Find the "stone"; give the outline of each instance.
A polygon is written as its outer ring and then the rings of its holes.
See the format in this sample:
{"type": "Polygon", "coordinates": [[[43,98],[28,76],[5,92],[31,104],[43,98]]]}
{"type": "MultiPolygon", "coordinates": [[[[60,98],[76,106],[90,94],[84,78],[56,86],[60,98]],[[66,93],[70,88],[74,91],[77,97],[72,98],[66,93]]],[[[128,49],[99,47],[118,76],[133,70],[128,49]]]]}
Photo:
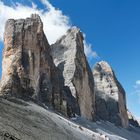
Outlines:
{"type": "Polygon", "coordinates": [[[132,115],[127,114],[125,91],[117,79],[112,69],[107,62],[102,61],[97,63],[94,67],[93,74],[92,72],[86,58],[84,51],[84,44],[83,42],[84,38],[81,31],[77,27],[73,27],[67,31],[67,33],[50,46],[45,35],[43,31],[43,24],[39,16],[34,13],[30,18],[15,20],[10,18],[6,23],[4,37],[4,44],[2,66],[2,79],[0,85],[0,96],[9,99],[13,97],[20,98],[24,100],[31,100],[36,101],[39,103],[47,105],[49,107],[53,108],[69,117],[74,117],[78,115],[89,120],[94,120],[96,119],[108,121],[124,127],[128,129],[129,123],[135,126],[138,124],[137,123],[132,115]]]}
{"type": "Polygon", "coordinates": [[[124,128],[128,128],[129,126],[128,116],[127,114],[126,101],[125,92],[123,88],[117,79],[112,69],[107,62],[103,61],[96,63],[93,70],[93,74],[95,87],[95,97],[96,115],[97,119],[101,119],[104,120],[109,121],[116,124],[116,125],[120,125],[124,127],[124,128]]]}
{"type": "Polygon", "coordinates": [[[139,125],[140,127],[140,119],[137,119],[139,125]]]}
{"type": "Polygon", "coordinates": [[[125,129],[118,127],[115,126],[108,122],[102,122],[104,121],[94,123],[80,117],[74,120],[75,119],[68,119],[57,113],[57,114],[53,111],[44,107],[38,106],[37,104],[30,102],[26,102],[20,99],[16,98],[13,97],[13,98],[9,100],[0,98],[0,140],[139,140],[140,136],[140,130],[139,128],[131,127],[131,129],[125,129]]]}
{"type": "Polygon", "coordinates": [[[127,111],[128,116],[130,125],[137,127],[140,127],[139,121],[136,119],[130,111],[127,111]]]}
{"type": "Polygon", "coordinates": [[[62,102],[62,91],[61,87],[64,87],[60,84],[61,82],[59,76],[59,70],[56,68],[51,55],[51,49],[46,37],[43,31],[43,24],[40,18],[37,14],[33,14],[30,18],[15,20],[10,18],[6,23],[4,37],[4,47],[3,51],[2,70],[2,78],[0,88],[0,94],[6,98],[9,97],[14,96],[18,98],[26,99],[33,99],[38,100],[43,103],[49,106],[53,106],[54,108],[61,109],[62,102]]]}
{"type": "Polygon", "coordinates": [[[0,100],[0,140],[91,140],[93,136],[94,137],[97,137],[96,140],[99,140],[100,137],[98,133],[92,132],[90,135],[85,132],[78,129],[78,125],[55,113],[39,106],[33,103],[26,102],[22,101],[19,101],[19,99],[14,99],[13,101],[3,100],[5,99],[0,100]]]}
{"type": "Polygon", "coordinates": [[[52,44],[52,53],[55,65],[60,69],[63,79],[65,87],[64,88],[65,94],[64,94],[66,99],[68,103],[68,113],[70,114],[72,113],[80,115],[85,118],[90,119],[88,120],[93,120],[95,114],[94,113],[95,106],[94,87],[94,81],[90,67],[86,59],[84,52],[83,36],[80,30],[76,27],[72,27],[72,28],[68,30],[66,34],[56,41],[56,43],[52,44]]]}

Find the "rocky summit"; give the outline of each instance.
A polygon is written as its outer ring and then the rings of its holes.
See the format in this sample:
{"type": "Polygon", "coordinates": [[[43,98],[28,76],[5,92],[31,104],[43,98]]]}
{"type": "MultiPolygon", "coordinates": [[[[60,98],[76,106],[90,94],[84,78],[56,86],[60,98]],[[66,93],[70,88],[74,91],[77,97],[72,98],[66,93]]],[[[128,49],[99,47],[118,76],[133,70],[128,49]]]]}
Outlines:
{"type": "Polygon", "coordinates": [[[91,120],[94,119],[94,111],[95,109],[94,104],[95,100],[94,93],[94,80],[92,74],[92,72],[86,59],[84,52],[83,36],[79,29],[75,27],[73,27],[67,31],[66,35],[62,36],[56,43],[52,45],[52,53],[54,61],[57,67],[61,70],[62,76],[64,79],[64,84],[66,91],[69,107],[72,111],[83,117],[91,120]],[[73,101],[68,99],[70,95],[73,99],[73,101]],[[77,102],[77,104],[74,103],[77,102]]]}
{"type": "Polygon", "coordinates": [[[55,106],[53,107],[61,109],[61,88],[58,76],[58,71],[53,62],[51,54],[51,49],[45,36],[43,30],[43,24],[39,16],[35,14],[31,16],[31,18],[15,20],[14,19],[10,19],[6,22],[4,38],[4,48],[3,52],[2,71],[2,77],[0,89],[0,94],[6,97],[13,96],[18,97],[24,99],[29,99],[31,98],[36,99],[50,106],[55,106]]]}
{"type": "Polygon", "coordinates": [[[122,140],[126,139],[131,140],[139,140],[140,134],[139,123],[136,121],[131,113],[127,112],[126,99],[125,91],[117,79],[112,69],[107,62],[102,61],[95,64],[93,71],[91,69],[86,58],[84,51],[84,38],[82,32],[76,27],[71,28],[52,45],[49,44],[43,30],[43,24],[38,14],[33,14],[30,18],[14,20],[15,19],[9,19],[6,23],[5,28],[2,67],[2,76],[0,86],[0,140],[78,140],[122,140]]]}
{"type": "Polygon", "coordinates": [[[126,128],[128,128],[129,124],[128,118],[126,105],[126,101],[125,92],[121,85],[118,81],[112,69],[107,62],[102,61],[97,63],[96,63],[93,70],[93,74],[95,85],[95,93],[96,111],[96,115],[98,119],[107,120],[112,122],[116,124],[117,125],[121,125],[126,128]]]}

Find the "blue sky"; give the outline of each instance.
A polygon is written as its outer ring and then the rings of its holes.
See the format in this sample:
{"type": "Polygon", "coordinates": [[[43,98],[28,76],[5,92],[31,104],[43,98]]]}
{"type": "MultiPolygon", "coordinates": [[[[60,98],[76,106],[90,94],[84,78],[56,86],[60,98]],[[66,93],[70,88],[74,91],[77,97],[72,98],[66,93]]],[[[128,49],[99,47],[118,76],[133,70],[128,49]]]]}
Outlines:
{"type": "MultiPolygon", "coordinates": [[[[140,118],[140,82],[137,80],[140,80],[140,63],[139,65],[140,57],[140,0],[66,0],[50,0],[49,2],[58,10],[60,15],[57,16],[61,23],[63,23],[64,28],[59,30],[62,34],[70,25],[76,25],[85,33],[87,45],[91,44],[91,51],[95,51],[98,55],[98,57],[88,57],[89,62],[92,68],[96,61],[104,60],[108,62],[113,68],[116,74],[118,79],[126,90],[128,108],[135,116],[140,118]],[[63,20],[58,16],[67,16],[63,20]],[[69,19],[66,18],[69,17],[69,19]]],[[[37,9],[47,9],[45,5],[38,0],[34,0],[33,3],[37,5],[37,9]]],[[[10,6],[18,0],[2,0],[3,4],[10,6]]],[[[30,0],[19,0],[17,1],[23,4],[23,5],[27,5],[31,7],[32,5],[30,0]]],[[[2,50],[2,43],[0,43],[0,54],[2,50]]],[[[55,39],[50,37],[50,40],[55,40],[60,34],[57,35],[55,39]]],[[[1,62],[1,56],[0,59],[1,62]]]]}

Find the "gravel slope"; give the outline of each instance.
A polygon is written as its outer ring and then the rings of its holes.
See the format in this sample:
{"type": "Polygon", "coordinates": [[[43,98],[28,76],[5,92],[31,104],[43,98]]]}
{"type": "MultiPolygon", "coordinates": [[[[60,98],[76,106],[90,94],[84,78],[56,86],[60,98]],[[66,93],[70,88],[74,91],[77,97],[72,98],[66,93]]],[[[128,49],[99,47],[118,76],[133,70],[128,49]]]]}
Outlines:
{"type": "Polygon", "coordinates": [[[70,120],[67,119],[58,114],[57,114],[52,111],[39,106],[33,103],[28,103],[20,100],[14,99],[13,99],[9,101],[4,99],[0,99],[0,140],[123,140],[128,139],[133,140],[139,140],[140,136],[140,131],[139,129],[131,128],[131,132],[129,131],[115,126],[110,123],[100,122],[93,123],[85,120],[81,118],[70,120]]]}

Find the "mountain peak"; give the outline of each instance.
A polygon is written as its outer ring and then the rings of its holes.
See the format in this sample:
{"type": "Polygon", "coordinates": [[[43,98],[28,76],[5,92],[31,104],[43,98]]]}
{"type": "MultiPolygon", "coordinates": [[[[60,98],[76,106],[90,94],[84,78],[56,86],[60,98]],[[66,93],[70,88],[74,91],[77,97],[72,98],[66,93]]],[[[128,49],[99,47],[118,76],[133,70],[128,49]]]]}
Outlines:
{"type": "MultiPolygon", "coordinates": [[[[7,104],[11,104],[11,100],[15,102],[17,109],[18,103],[24,104],[29,101],[35,101],[45,108],[48,107],[55,110],[69,118],[74,118],[79,121],[84,121],[84,124],[92,128],[96,125],[92,121],[100,120],[100,127],[102,132],[102,124],[109,124],[112,128],[118,129],[117,127],[111,124],[112,123],[118,126],[126,128],[132,127],[129,124],[128,115],[129,115],[132,123],[129,123],[136,125],[135,121],[132,115],[131,115],[127,114],[126,98],[125,91],[117,79],[113,70],[107,62],[103,61],[96,63],[92,72],[84,52],[84,44],[83,42],[84,38],[82,33],[79,28],[75,27],[70,28],[65,34],[52,45],[49,44],[43,30],[43,24],[39,15],[34,14],[29,18],[15,20],[11,19],[6,22],[4,40],[4,44],[2,66],[2,78],[0,86],[0,96],[9,100],[7,104]],[[102,120],[112,122],[108,123],[102,123],[102,120]]],[[[4,100],[0,100],[0,105],[1,105],[8,101],[4,100]]],[[[84,133],[83,129],[80,125],[79,129],[84,133]]],[[[4,116],[3,112],[0,118],[4,118],[4,116]]],[[[25,112],[25,106],[21,109],[25,112]]],[[[39,116],[45,116],[40,112],[39,116]]],[[[3,105],[7,108],[9,105],[3,105]]],[[[12,110],[9,108],[8,113],[12,110]]],[[[17,114],[15,110],[14,115],[17,114]]],[[[123,129],[122,129],[122,131],[128,131],[123,129]]],[[[40,124],[43,125],[44,121],[40,124]]],[[[46,127],[42,127],[46,130],[46,127]]],[[[108,136],[112,138],[112,135],[108,136]]],[[[4,110],[1,106],[2,111],[4,110]]],[[[72,128],[68,125],[70,129],[72,128]]],[[[26,128],[26,124],[24,128],[26,128]]]]}
{"type": "Polygon", "coordinates": [[[110,121],[116,124],[116,125],[120,125],[120,123],[123,127],[128,128],[129,124],[127,112],[126,103],[125,91],[123,89],[121,85],[118,81],[112,69],[108,63],[104,61],[102,61],[97,63],[96,63],[93,70],[93,74],[95,86],[95,96],[96,112],[97,118],[110,121]]]}
{"type": "Polygon", "coordinates": [[[108,63],[109,62],[103,61],[99,61],[101,62],[98,62],[95,64],[93,73],[96,74],[96,72],[100,72],[99,71],[104,74],[112,74],[113,76],[113,72],[112,69],[108,63]]]}

